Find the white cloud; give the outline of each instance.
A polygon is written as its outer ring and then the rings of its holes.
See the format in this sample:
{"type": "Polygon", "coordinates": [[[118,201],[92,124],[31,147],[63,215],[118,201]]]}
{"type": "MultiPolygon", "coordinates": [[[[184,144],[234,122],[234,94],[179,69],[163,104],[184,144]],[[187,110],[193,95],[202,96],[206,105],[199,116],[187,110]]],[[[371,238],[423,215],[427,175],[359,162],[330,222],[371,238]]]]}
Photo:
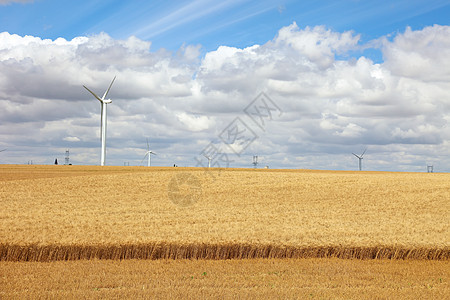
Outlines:
{"type": "Polygon", "coordinates": [[[62,139],[65,141],[70,142],[78,142],[81,140],[77,137],[66,137],[62,139]]]}
{"type": "Polygon", "coordinates": [[[404,33],[396,36],[393,42],[385,41],[383,52],[385,59],[385,65],[394,74],[399,76],[422,80],[423,81],[440,82],[438,81],[447,82],[450,80],[450,63],[449,59],[450,53],[450,27],[446,26],[434,25],[435,26],[425,28],[419,31],[414,31],[408,27],[404,33]]]}
{"type": "Polygon", "coordinates": [[[186,126],[188,130],[195,131],[201,131],[209,128],[213,123],[208,117],[204,116],[196,116],[190,115],[184,112],[182,112],[176,114],[177,118],[186,126]]]}
{"type": "Polygon", "coordinates": [[[329,68],[334,61],[334,54],[336,53],[340,54],[355,48],[359,40],[359,36],[354,36],[351,32],[339,33],[328,30],[323,26],[318,26],[313,28],[307,27],[303,30],[299,30],[299,29],[295,22],[292,25],[282,28],[279,32],[275,42],[278,47],[288,47],[295,50],[305,58],[321,68],[329,68]]]}
{"type": "Polygon", "coordinates": [[[358,137],[359,137],[367,130],[362,127],[353,123],[348,123],[350,124],[347,124],[345,128],[344,127],[341,131],[337,131],[336,130],[335,135],[343,137],[353,137],[351,138],[358,137]]]}
{"type": "MultiPolygon", "coordinates": [[[[66,148],[73,147],[81,163],[96,163],[98,159],[100,110],[98,102],[82,88],[83,83],[99,94],[103,93],[113,76],[118,75],[109,95],[114,102],[108,107],[108,162],[122,166],[122,161],[134,160],[138,164],[149,137],[153,150],[167,155],[155,157],[154,165],[195,165],[194,155],[211,142],[220,143],[219,135],[237,115],[257,133],[259,139],[244,150],[245,154],[235,158],[235,164],[243,166],[251,163],[251,155],[257,154],[269,161],[272,167],[326,167],[320,157],[326,155],[335,161],[333,168],[349,169],[343,157],[369,145],[366,164],[373,169],[386,168],[390,159],[398,159],[403,165],[397,167],[403,170],[421,170],[425,158],[448,156],[450,108],[448,93],[450,89],[449,27],[437,25],[414,31],[409,29],[390,40],[381,38],[385,61],[379,65],[364,57],[351,57],[350,51],[368,46],[359,44],[359,35],[352,32],[335,32],[322,26],[300,29],[295,23],[281,29],[272,41],[242,49],[223,46],[200,57],[200,45],[184,45],[175,54],[163,50],[150,52],[151,43],[134,37],[118,41],[104,33],[70,40],[45,40],[35,37],[0,33],[0,147],[5,148],[15,146],[31,152],[43,162],[50,161],[41,146],[63,155],[66,148]],[[242,111],[263,90],[283,111],[282,117],[266,122],[266,128],[260,129],[242,111]],[[402,152],[409,160],[399,160],[402,152]],[[370,159],[378,162],[370,166],[370,159]]],[[[450,164],[440,159],[443,168],[450,171],[450,164]]],[[[10,157],[13,162],[22,162],[28,159],[10,157]]],[[[11,152],[2,154],[2,161],[8,158],[11,152]]]]}

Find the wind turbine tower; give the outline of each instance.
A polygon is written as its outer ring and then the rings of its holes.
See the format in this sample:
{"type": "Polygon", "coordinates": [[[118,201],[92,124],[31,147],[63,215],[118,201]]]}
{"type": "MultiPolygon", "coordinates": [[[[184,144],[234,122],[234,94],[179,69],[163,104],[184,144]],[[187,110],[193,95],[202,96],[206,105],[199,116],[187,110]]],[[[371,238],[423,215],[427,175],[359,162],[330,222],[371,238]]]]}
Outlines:
{"type": "Polygon", "coordinates": [[[115,76],[112,81],[109,87],[101,98],[96,95],[95,93],[85,86],[83,84],[83,87],[91,93],[96,99],[100,101],[101,105],[101,141],[102,145],[101,154],[101,166],[104,166],[105,162],[106,154],[106,138],[107,116],[107,104],[112,103],[112,99],[105,99],[111,88],[111,87],[115,80],[116,76],[115,76]]]}
{"type": "Polygon", "coordinates": [[[69,165],[69,149],[67,149],[65,153],[65,165],[69,165]]]}
{"type": "Polygon", "coordinates": [[[257,168],[258,162],[258,156],[253,156],[253,163],[252,163],[254,166],[254,168],[257,168]]]}
{"type": "Polygon", "coordinates": [[[204,157],[208,159],[208,168],[212,167],[211,166],[211,163],[212,157],[208,156],[204,154],[202,155],[206,156],[204,157]]]}
{"type": "Polygon", "coordinates": [[[363,153],[359,156],[357,154],[353,153],[351,153],[359,159],[359,169],[361,172],[362,168],[362,162],[363,156],[365,153],[367,149],[368,148],[366,148],[363,153]]]}
{"type": "Polygon", "coordinates": [[[156,153],[152,152],[149,147],[149,143],[147,138],[147,151],[142,161],[141,160],[141,164],[143,160],[148,156],[148,167],[152,166],[151,165],[151,155],[156,155],[156,153]]]}

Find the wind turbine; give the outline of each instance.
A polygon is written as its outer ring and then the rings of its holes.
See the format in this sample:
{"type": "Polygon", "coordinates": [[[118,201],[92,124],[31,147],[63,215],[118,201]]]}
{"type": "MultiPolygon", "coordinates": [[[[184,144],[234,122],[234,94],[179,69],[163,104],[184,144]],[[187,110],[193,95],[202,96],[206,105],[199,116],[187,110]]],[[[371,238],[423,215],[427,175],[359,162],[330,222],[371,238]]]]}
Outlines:
{"type": "Polygon", "coordinates": [[[208,168],[212,167],[211,166],[211,162],[212,158],[211,157],[206,155],[207,154],[203,154],[205,157],[206,158],[208,159],[208,168]]]}
{"type": "Polygon", "coordinates": [[[366,148],[363,153],[359,156],[354,153],[351,153],[359,159],[359,169],[361,172],[362,168],[362,162],[363,156],[365,153],[367,149],[368,148],[366,148]]]}
{"type": "Polygon", "coordinates": [[[257,168],[258,162],[258,156],[253,156],[253,162],[252,165],[253,163],[255,170],[257,168]]]}
{"type": "Polygon", "coordinates": [[[106,154],[106,138],[107,116],[107,104],[111,103],[113,101],[110,99],[105,99],[107,95],[111,88],[111,87],[115,80],[116,76],[115,76],[112,81],[109,87],[104,94],[102,98],[99,98],[95,93],[85,86],[83,84],[83,87],[91,93],[94,97],[100,101],[101,105],[101,141],[102,145],[101,154],[101,166],[104,166],[105,162],[106,154]]]}
{"type": "Polygon", "coordinates": [[[142,163],[146,157],[147,155],[148,157],[148,167],[152,166],[151,165],[151,156],[152,154],[155,155],[157,154],[151,151],[150,150],[148,140],[147,138],[147,151],[142,161],[140,162],[142,163]]]}

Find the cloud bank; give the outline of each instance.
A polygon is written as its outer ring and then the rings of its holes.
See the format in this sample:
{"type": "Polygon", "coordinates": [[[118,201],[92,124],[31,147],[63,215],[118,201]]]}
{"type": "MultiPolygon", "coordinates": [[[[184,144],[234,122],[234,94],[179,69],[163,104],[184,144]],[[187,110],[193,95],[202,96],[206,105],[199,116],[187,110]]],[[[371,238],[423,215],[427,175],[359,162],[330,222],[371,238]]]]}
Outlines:
{"type": "Polygon", "coordinates": [[[393,37],[381,37],[377,41],[362,45],[358,34],[353,32],[335,32],[323,26],[300,28],[294,23],[280,29],[276,37],[264,44],[241,49],[223,46],[200,57],[200,45],[186,45],[174,53],[164,50],[150,51],[151,43],[134,37],[118,41],[104,33],[71,39],[44,40],[37,37],[0,33],[0,148],[9,148],[0,155],[1,163],[24,163],[32,159],[36,163],[52,163],[56,157],[62,159],[66,149],[70,149],[73,164],[98,164],[100,148],[99,138],[100,104],[82,88],[83,84],[102,95],[114,75],[118,77],[109,95],[114,102],[108,106],[108,145],[107,164],[121,165],[125,162],[138,166],[146,150],[146,137],[150,140],[151,147],[159,156],[153,160],[155,165],[196,166],[196,158],[210,143],[219,146],[221,133],[238,116],[256,133],[257,138],[238,156],[225,146],[223,151],[234,157],[230,166],[250,168],[253,155],[258,155],[262,164],[280,168],[304,168],[354,170],[358,165],[351,152],[361,152],[368,147],[362,168],[371,170],[426,171],[426,164],[433,164],[435,171],[450,171],[450,131],[448,124],[450,117],[450,39],[450,27],[436,25],[418,30],[407,29],[393,37]],[[243,109],[263,91],[282,111],[282,115],[267,122],[263,130],[248,119],[243,109]],[[383,54],[383,63],[377,64],[359,53],[375,44],[383,54]]]}

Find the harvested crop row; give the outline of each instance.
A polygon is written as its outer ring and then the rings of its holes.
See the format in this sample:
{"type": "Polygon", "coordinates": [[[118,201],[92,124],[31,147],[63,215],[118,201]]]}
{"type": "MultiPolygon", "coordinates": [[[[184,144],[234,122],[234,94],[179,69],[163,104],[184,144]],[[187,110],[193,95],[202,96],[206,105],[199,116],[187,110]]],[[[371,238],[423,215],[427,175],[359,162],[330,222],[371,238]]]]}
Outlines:
{"type": "Polygon", "coordinates": [[[283,247],[272,245],[228,244],[187,244],[154,243],[137,245],[98,245],[94,246],[86,245],[61,245],[49,246],[30,245],[24,246],[16,245],[0,244],[0,261],[37,261],[41,262],[69,260],[113,259],[117,260],[130,259],[201,259],[221,260],[225,259],[286,258],[332,258],[355,259],[403,259],[436,260],[448,260],[450,256],[450,249],[414,249],[379,247],[357,247],[353,248],[341,247],[316,247],[312,248],[290,247],[283,247]]]}

